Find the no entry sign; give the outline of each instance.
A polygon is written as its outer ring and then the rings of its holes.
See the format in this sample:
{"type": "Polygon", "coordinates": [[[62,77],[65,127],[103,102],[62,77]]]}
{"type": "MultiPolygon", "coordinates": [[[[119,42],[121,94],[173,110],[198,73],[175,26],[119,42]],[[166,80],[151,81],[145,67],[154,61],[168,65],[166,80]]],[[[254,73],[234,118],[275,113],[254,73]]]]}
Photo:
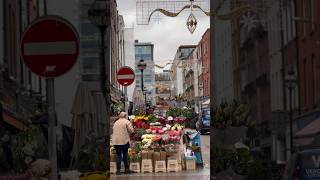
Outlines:
{"type": "Polygon", "coordinates": [[[128,86],[132,84],[134,82],[135,76],[133,69],[129,67],[125,66],[123,67],[122,67],[118,70],[117,75],[117,81],[123,86],[128,86]]]}
{"type": "Polygon", "coordinates": [[[21,55],[25,63],[31,71],[40,76],[50,78],[56,77],[61,75],[65,73],[71,69],[75,63],[78,57],[79,51],[79,41],[77,33],[74,27],[66,20],[60,17],[56,16],[45,16],[35,20],[31,25],[27,28],[22,37],[20,46],[21,50],[21,55]]]}

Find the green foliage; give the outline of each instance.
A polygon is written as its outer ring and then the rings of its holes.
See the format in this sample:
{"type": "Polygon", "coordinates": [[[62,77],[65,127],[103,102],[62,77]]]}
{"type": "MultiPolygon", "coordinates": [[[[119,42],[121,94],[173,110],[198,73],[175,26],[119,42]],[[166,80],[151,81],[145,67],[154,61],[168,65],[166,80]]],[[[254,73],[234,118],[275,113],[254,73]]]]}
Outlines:
{"type": "Polygon", "coordinates": [[[220,129],[225,129],[230,126],[237,127],[242,126],[252,127],[254,124],[251,119],[250,115],[250,111],[246,105],[242,104],[235,100],[230,103],[226,102],[225,102],[213,108],[213,114],[212,123],[215,128],[220,129]]]}
{"type": "Polygon", "coordinates": [[[102,144],[100,144],[105,142],[98,142],[103,140],[97,138],[93,131],[91,131],[87,136],[87,137],[84,144],[80,149],[77,161],[74,165],[79,170],[87,171],[88,170],[103,170],[105,166],[106,160],[104,154],[104,148],[102,144]]]}
{"type": "Polygon", "coordinates": [[[211,150],[211,155],[213,163],[213,167],[212,167],[215,173],[218,173],[227,170],[230,166],[237,174],[241,175],[246,176],[248,180],[252,180],[259,179],[264,180],[265,178],[264,172],[264,168],[261,161],[258,159],[253,158],[253,156],[251,156],[249,151],[245,149],[239,149],[234,151],[226,149],[216,147],[211,150]]]}
{"type": "Polygon", "coordinates": [[[8,150],[12,152],[12,160],[15,165],[11,169],[8,161],[10,157],[7,157],[5,153],[3,148],[4,146],[0,146],[0,172],[7,172],[9,171],[17,173],[24,172],[33,161],[40,158],[48,158],[47,145],[45,138],[43,134],[40,126],[30,126],[27,130],[23,131],[19,131],[7,129],[3,126],[0,126],[0,144],[7,146],[8,150]]]}
{"type": "Polygon", "coordinates": [[[149,115],[148,118],[149,118],[148,122],[151,123],[155,123],[157,120],[156,116],[154,115],[149,115]]]}
{"type": "Polygon", "coordinates": [[[184,117],[190,119],[194,118],[191,116],[193,116],[192,111],[191,109],[180,108],[174,107],[170,107],[168,111],[166,112],[166,116],[171,116],[175,118],[176,117],[184,117]]]}
{"type": "Polygon", "coordinates": [[[141,161],[141,157],[137,154],[138,155],[130,156],[129,157],[129,161],[133,163],[140,162],[141,161]]]}

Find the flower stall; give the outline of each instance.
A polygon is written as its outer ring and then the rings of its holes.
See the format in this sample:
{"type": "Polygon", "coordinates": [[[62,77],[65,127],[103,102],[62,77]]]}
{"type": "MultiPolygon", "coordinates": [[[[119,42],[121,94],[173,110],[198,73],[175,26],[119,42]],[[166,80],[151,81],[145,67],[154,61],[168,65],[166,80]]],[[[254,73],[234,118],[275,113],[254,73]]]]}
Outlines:
{"type": "MultiPolygon", "coordinates": [[[[131,138],[130,147],[128,155],[129,155],[130,167],[132,171],[137,172],[167,172],[172,171],[177,172],[182,170],[183,164],[184,146],[183,141],[184,131],[184,127],[185,117],[165,117],[157,115],[149,115],[141,114],[136,116],[130,116],[129,118],[133,125],[135,130],[134,134],[131,138]]],[[[115,165],[115,154],[112,147],[111,151],[111,159],[113,165],[115,165]]],[[[114,169],[109,172],[114,173],[116,169],[114,169]]]]}

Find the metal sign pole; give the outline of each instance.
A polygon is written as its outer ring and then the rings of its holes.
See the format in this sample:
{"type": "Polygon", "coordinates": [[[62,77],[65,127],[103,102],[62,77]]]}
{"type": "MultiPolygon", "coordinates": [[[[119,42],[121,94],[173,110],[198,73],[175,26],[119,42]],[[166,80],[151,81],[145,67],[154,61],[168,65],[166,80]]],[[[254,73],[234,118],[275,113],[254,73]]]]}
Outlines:
{"type": "Polygon", "coordinates": [[[128,112],[128,101],[127,90],[127,86],[125,86],[124,89],[125,93],[124,91],[125,106],[125,112],[127,113],[127,117],[129,115],[128,112]]]}
{"type": "Polygon", "coordinates": [[[54,79],[52,78],[48,78],[47,80],[46,78],[47,88],[47,92],[48,112],[48,126],[49,124],[48,131],[48,145],[49,159],[52,164],[52,167],[51,180],[56,180],[58,179],[57,170],[57,160],[56,141],[56,122],[55,107],[55,103],[54,84],[54,79]]]}

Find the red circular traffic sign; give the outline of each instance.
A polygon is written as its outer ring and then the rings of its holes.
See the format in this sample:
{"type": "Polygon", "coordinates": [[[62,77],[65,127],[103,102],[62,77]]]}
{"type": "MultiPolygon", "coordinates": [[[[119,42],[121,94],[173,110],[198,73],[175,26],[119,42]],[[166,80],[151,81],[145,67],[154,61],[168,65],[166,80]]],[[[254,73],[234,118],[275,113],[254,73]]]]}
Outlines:
{"type": "Polygon", "coordinates": [[[117,75],[117,79],[118,83],[122,85],[123,86],[127,86],[131,85],[134,81],[135,77],[135,74],[132,68],[125,66],[123,67],[122,67],[118,70],[117,75]]]}
{"type": "Polygon", "coordinates": [[[67,72],[72,68],[76,61],[78,57],[79,53],[79,40],[77,32],[73,25],[66,20],[58,16],[54,16],[50,15],[39,18],[32,22],[30,26],[27,28],[22,37],[20,46],[22,59],[23,59],[25,63],[32,72],[40,76],[50,78],[56,77],[62,75],[67,72]]]}

